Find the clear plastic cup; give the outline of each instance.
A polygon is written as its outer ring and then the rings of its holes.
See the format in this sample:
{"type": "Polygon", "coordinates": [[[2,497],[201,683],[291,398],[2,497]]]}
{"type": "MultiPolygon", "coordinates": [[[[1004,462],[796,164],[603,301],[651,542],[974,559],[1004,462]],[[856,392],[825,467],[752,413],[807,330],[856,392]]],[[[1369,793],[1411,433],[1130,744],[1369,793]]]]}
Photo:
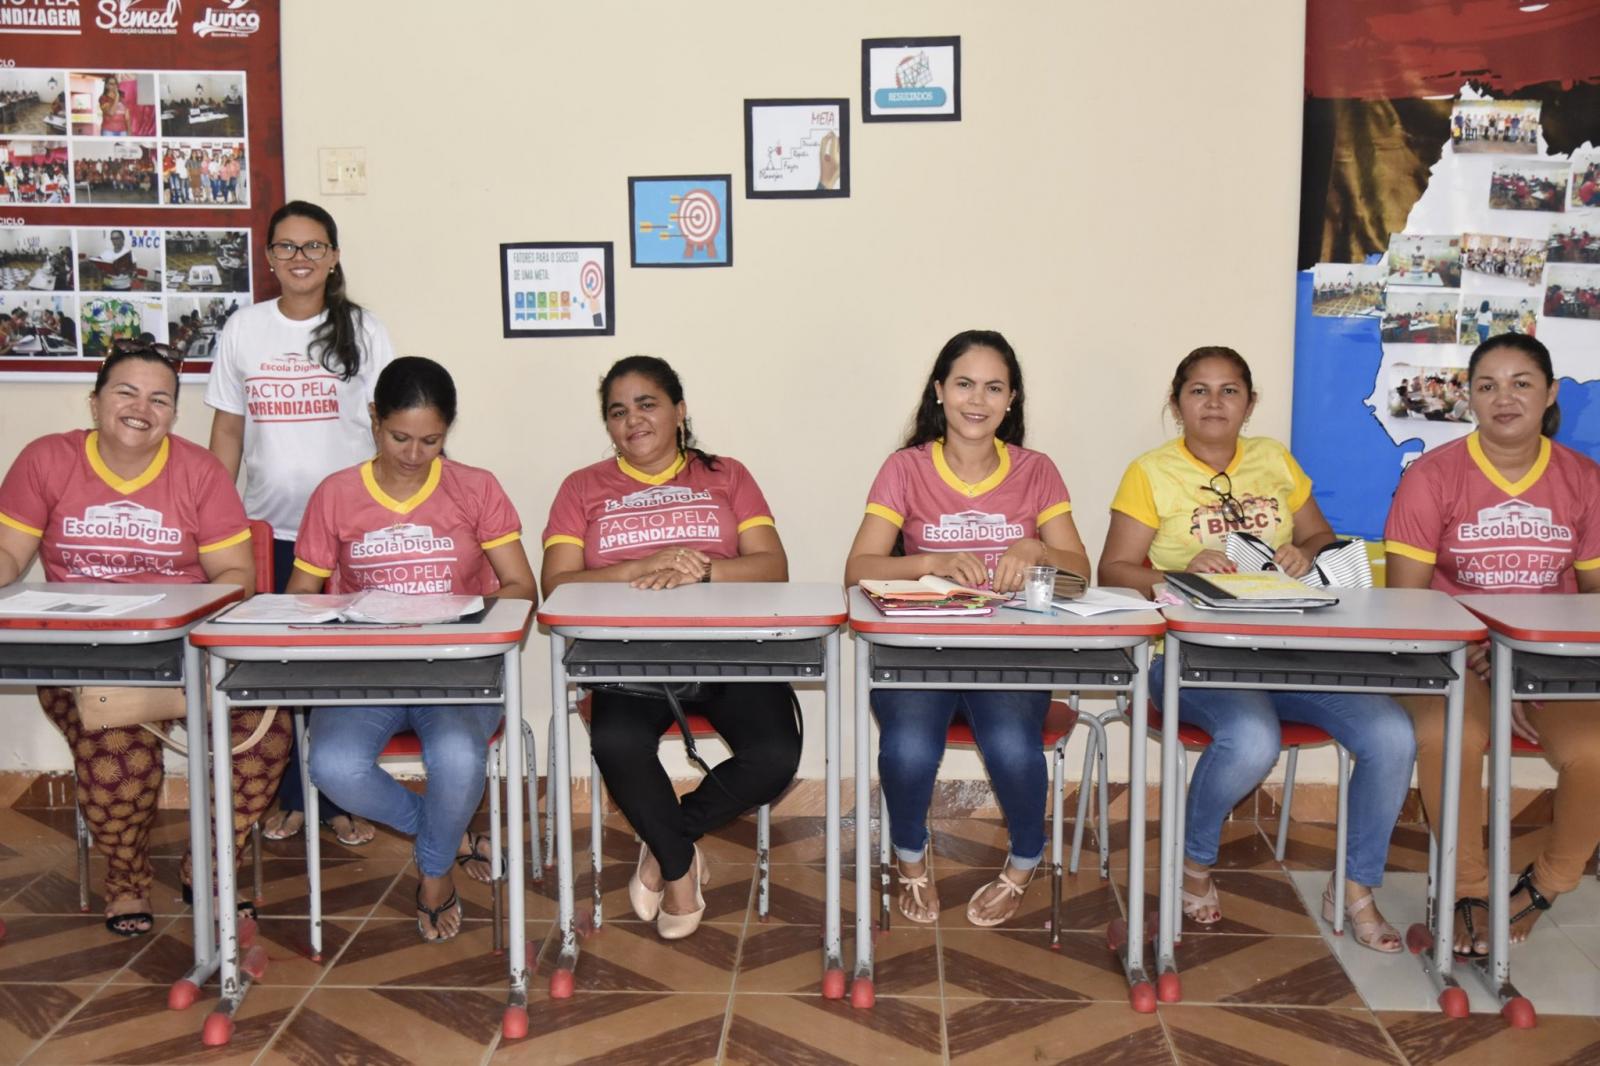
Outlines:
{"type": "Polygon", "coordinates": [[[1024,570],[1024,596],[1026,605],[1030,610],[1045,611],[1051,608],[1057,571],[1055,567],[1047,566],[1032,566],[1024,570]]]}

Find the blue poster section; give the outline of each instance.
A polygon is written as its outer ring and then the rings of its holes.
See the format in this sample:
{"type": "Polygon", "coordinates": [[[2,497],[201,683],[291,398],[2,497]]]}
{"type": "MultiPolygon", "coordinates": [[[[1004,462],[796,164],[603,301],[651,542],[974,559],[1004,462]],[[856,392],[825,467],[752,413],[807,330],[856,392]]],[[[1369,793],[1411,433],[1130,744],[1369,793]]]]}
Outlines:
{"type": "MultiPolygon", "coordinates": [[[[1381,540],[1388,508],[1407,457],[1423,450],[1419,439],[1395,443],[1367,403],[1383,360],[1378,318],[1315,317],[1311,311],[1312,273],[1302,270],[1297,279],[1294,382],[1291,449],[1314,483],[1314,495],[1336,533],[1381,540]]],[[[1600,380],[1577,381],[1569,378],[1560,380],[1561,427],[1555,439],[1600,460],[1600,380]]]]}

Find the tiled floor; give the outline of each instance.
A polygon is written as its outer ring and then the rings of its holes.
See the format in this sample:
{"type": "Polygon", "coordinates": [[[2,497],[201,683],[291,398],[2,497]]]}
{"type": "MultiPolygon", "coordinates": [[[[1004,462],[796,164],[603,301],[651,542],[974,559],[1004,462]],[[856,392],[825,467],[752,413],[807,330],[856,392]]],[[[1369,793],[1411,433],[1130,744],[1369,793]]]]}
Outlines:
{"type": "MultiPolygon", "coordinates": [[[[1211,932],[1188,932],[1180,949],[1186,1002],[1135,1015],[1104,939],[1106,923],[1124,911],[1125,860],[1114,850],[1112,885],[1089,869],[1066,882],[1061,951],[1048,947],[1048,879],[1037,879],[1009,927],[978,931],[964,921],[964,900],[1003,858],[1004,832],[993,820],[965,819],[936,825],[937,875],[946,910],[936,928],[901,922],[878,944],[878,1005],[866,1012],[820,998],[821,820],[775,818],[770,920],[756,920],[752,823],[744,820],[706,843],[713,873],[706,924],[692,939],[668,945],[630,914],[624,890],[637,845],[621,823],[607,829],[601,931],[584,940],[575,998],[552,1002],[545,991],[554,907],[548,881],[530,899],[526,936],[539,960],[526,1039],[501,1040],[504,962],[490,952],[488,895],[477,885],[467,891],[468,929],[449,945],[419,944],[409,906],[414,884],[405,842],[385,834],[366,849],[345,849],[325,839],[325,960],[307,959],[306,894],[299,844],[270,845],[260,932],[272,961],[246,1002],[230,1047],[204,1050],[197,1033],[214,991],[188,1012],[166,1010],[166,988],[189,958],[189,927],[175,878],[185,830],[180,813],[166,812],[158,833],[157,932],[139,941],[115,940],[78,908],[67,811],[0,809],[0,914],[9,929],[0,949],[0,1063],[482,1063],[922,1063],[1263,1064],[1267,1063],[1600,1064],[1600,882],[1563,898],[1516,958],[1518,980],[1542,1011],[1536,1031],[1509,1031],[1492,1012],[1454,1023],[1437,1014],[1415,960],[1381,957],[1328,936],[1313,912],[1331,859],[1331,827],[1297,824],[1286,861],[1276,862],[1267,836],[1251,821],[1226,826],[1220,881],[1225,921],[1211,932]]],[[[1379,899],[1395,920],[1419,917],[1426,839],[1416,827],[1401,827],[1391,852],[1391,875],[1379,899]]],[[[587,912],[589,880],[583,876],[577,898],[587,912]]],[[[1527,833],[1517,839],[1519,855],[1537,842],[1527,833]]]]}

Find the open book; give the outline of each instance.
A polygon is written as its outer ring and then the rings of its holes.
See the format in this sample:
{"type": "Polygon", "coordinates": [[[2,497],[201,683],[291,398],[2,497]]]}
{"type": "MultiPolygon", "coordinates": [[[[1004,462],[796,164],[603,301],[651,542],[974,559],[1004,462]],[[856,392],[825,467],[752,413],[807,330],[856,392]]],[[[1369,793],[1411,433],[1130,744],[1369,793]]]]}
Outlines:
{"type": "MultiPolygon", "coordinates": [[[[1336,540],[1322,547],[1312,559],[1313,567],[1296,580],[1309,588],[1373,588],[1373,578],[1365,540],[1356,538],[1349,540],[1336,540]]],[[[1267,542],[1247,532],[1233,531],[1226,538],[1225,554],[1243,573],[1276,570],[1273,550],[1267,542]]]]}
{"type": "Polygon", "coordinates": [[[360,593],[337,595],[257,595],[217,617],[215,621],[242,624],[315,624],[333,622],[349,622],[392,625],[424,625],[450,622],[484,608],[483,597],[441,594],[403,595],[379,589],[372,589],[360,593]]]}
{"type": "Polygon", "coordinates": [[[881,612],[888,616],[919,615],[991,615],[995,604],[1006,602],[1010,597],[961,586],[942,577],[926,575],[916,580],[862,580],[859,584],[865,594],[881,612]]]}

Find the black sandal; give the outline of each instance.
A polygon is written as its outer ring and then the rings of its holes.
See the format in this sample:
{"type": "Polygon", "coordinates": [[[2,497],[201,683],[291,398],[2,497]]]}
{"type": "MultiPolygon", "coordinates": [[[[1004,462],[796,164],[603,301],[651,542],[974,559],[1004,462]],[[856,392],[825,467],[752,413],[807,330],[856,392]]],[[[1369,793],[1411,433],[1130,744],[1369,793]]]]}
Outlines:
{"type": "Polygon", "coordinates": [[[1533,864],[1529,864],[1517,880],[1510,893],[1511,897],[1522,891],[1527,893],[1530,903],[1509,918],[1508,925],[1513,925],[1531,914],[1551,909],[1553,902],[1543,895],[1535,886],[1532,879],[1533,864]]]}
{"type": "Polygon", "coordinates": [[[1489,952],[1477,950],[1478,938],[1472,913],[1473,908],[1482,909],[1487,914],[1489,910],[1488,900],[1480,897],[1463,897],[1456,901],[1454,908],[1471,943],[1471,950],[1465,952],[1458,950],[1453,951],[1457,959],[1474,959],[1487,957],[1489,952]]]}
{"type": "Polygon", "coordinates": [[[427,915],[433,926],[433,936],[429,936],[429,930],[424,926],[422,918],[417,919],[420,938],[426,943],[441,943],[453,939],[460,931],[459,924],[456,931],[446,935],[440,932],[438,923],[441,916],[452,909],[460,910],[458,895],[453,891],[449,898],[436,908],[430,908],[421,901],[421,883],[417,888],[415,900],[417,909],[427,915]]]}
{"type": "MultiPolygon", "coordinates": [[[[480,883],[489,884],[494,883],[492,853],[480,853],[480,845],[487,845],[491,838],[486,833],[469,832],[469,851],[457,855],[455,859],[456,864],[462,867],[469,878],[480,883]],[[479,877],[474,874],[469,865],[473,863],[484,863],[489,869],[487,876],[479,877]]],[[[501,866],[503,871],[509,866],[508,852],[503,848],[501,852],[502,861],[501,866]]]]}
{"type": "Polygon", "coordinates": [[[154,916],[151,912],[142,911],[138,912],[129,912],[107,916],[104,923],[108,931],[121,937],[134,938],[147,935],[153,931],[154,923],[154,916]]]}

